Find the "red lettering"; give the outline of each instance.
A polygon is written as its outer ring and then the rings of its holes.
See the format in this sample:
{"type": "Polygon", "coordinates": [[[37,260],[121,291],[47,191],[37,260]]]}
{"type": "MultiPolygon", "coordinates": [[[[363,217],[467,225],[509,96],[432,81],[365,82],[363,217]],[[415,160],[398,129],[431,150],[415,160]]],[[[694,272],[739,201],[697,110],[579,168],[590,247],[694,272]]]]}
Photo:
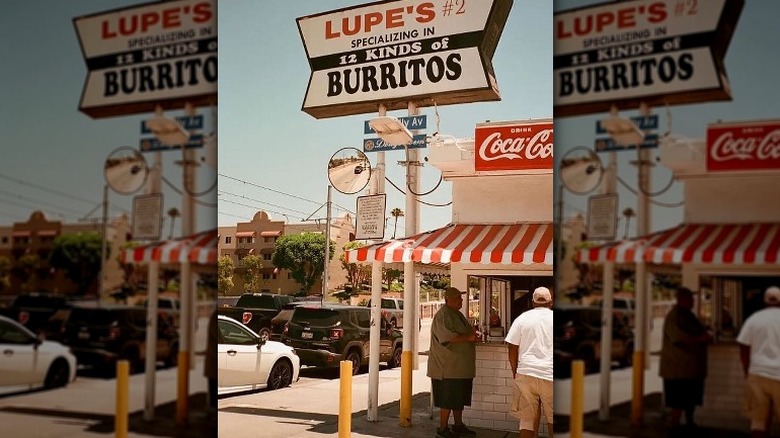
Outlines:
{"type": "Polygon", "coordinates": [[[332,28],[333,24],[329,19],[325,24],[325,38],[328,39],[336,38],[342,35],[338,32],[334,32],[332,28]]]}
{"type": "Polygon", "coordinates": [[[648,22],[653,23],[659,23],[663,21],[667,18],[667,13],[665,9],[665,3],[652,3],[648,8],[648,22]]]}
{"type": "Polygon", "coordinates": [[[420,23],[426,23],[431,21],[435,18],[436,14],[435,15],[434,3],[427,2],[417,5],[416,10],[418,17],[414,19],[420,23]]]}
{"type": "Polygon", "coordinates": [[[636,25],[635,16],[635,10],[632,8],[623,9],[619,10],[617,14],[618,16],[618,20],[617,24],[619,28],[631,27],[636,25]]]}
{"type": "Polygon", "coordinates": [[[402,8],[394,8],[396,9],[391,9],[386,12],[386,27],[389,28],[399,27],[404,25],[403,17],[402,16],[404,9],[402,8]]]}
{"type": "Polygon", "coordinates": [[[163,28],[167,28],[179,26],[181,25],[180,16],[180,11],[177,7],[177,9],[168,9],[163,11],[162,16],[162,22],[163,28]]]}
{"type": "Polygon", "coordinates": [[[365,15],[365,32],[370,32],[372,27],[376,25],[381,24],[383,20],[383,15],[377,12],[373,12],[365,15]]]}
{"type": "Polygon", "coordinates": [[[196,23],[200,23],[207,22],[211,20],[213,16],[210,3],[199,3],[193,7],[193,21],[196,23]]]}
{"type": "Polygon", "coordinates": [[[148,31],[153,25],[159,23],[160,19],[159,15],[156,13],[149,12],[151,13],[145,13],[141,15],[141,31],[144,32],[148,31]]]}
{"type": "Polygon", "coordinates": [[[615,19],[614,15],[610,12],[601,13],[596,15],[596,24],[597,22],[596,31],[601,32],[611,24],[614,23],[615,19]]]}

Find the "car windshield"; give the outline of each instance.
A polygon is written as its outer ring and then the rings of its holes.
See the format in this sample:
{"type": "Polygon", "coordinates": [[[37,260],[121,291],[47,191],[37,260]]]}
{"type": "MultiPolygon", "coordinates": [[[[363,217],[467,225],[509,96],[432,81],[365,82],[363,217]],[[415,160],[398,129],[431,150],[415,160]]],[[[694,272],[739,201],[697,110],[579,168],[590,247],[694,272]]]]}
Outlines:
{"type": "Polygon", "coordinates": [[[276,308],[276,303],[273,297],[268,295],[245,295],[240,298],[236,304],[236,307],[259,308],[276,308]]]}
{"type": "Polygon", "coordinates": [[[340,313],[336,310],[319,308],[299,307],[295,309],[292,317],[292,321],[301,323],[302,322],[308,323],[310,326],[319,327],[324,327],[336,325],[340,319],[340,313]]]}
{"type": "Polygon", "coordinates": [[[117,314],[106,309],[83,309],[77,308],[72,310],[68,319],[69,323],[77,325],[109,325],[117,319],[117,314]]]}

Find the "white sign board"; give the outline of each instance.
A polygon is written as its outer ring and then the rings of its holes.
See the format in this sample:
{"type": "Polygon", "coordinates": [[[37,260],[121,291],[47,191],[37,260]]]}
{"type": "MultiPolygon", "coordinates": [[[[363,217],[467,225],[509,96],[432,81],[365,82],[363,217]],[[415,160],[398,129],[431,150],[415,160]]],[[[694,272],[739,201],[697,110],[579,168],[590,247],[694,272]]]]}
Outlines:
{"type": "Polygon", "coordinates": [[[446,0],[419,1],[415,0],[397,0],[374,3],[298,18],[297,22],[312,72],[302,109],[316,118],[330,117],[375,112],[379,103],[386,103],[388,110],[407,108],[407,102],[435,98],[438,105],[501,99],[492,68],[491,59],[512,4],[512,0],[484,0],[471,2],[446,0]]]}
{"type": "Polygon", "coordinates": [[[357,198],[356,219],[356,231],[355,240],[382,240],[384,237],[385,224],[386,196],[384,193],[379,195],[361,196],[357,198]]]}
{"type": "Polygon", "coordinates": [[[163,194],[154,194],[150,195],[145,195],[135,196],[133,200],[132,223],[132,234],[133,240],[159,240],[161,236],[162,222],[163,198],[163,194]]]}
{"type": "Polygon", "coordinates": [[[74,23],[88,71],[79,107],[81,111],[94,118],[150,112],[158,105],[165,107],[183,107],[185,102],[198,106],[215,104],[217,89],[217,31],[216,0],[179,0],[152,3],[74,18],[74,23]]]}
{"type": "Polygon", "coordinates": [[[588,240],[614,240],[616,236],[618,201],[618,194],[607,194],[592,196],[588,198],[587,234],[588,240]]]}
{"type": "Polygon", "coordinates": [[[651,105],[680,104],[731,99],[730,88],[723,63],[724,56],[745,0],[720,0],[694,1],[666,0],[635,0],[609,3],[556,13],[554,18],[555,34],[553,70],[554,74],[554,101],[556,117],[602,112],[608,112],[611,106],[635,107],[641,102],[651,105]]]}

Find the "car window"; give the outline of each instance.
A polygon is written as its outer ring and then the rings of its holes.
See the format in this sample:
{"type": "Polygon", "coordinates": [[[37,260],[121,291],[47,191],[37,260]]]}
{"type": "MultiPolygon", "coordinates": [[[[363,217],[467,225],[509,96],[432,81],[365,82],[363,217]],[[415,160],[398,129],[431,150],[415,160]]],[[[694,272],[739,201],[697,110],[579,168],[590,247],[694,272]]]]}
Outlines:
{"type": "Polygon", "coordinates": [[[257,345],[257,338],[246,330],[234,323],[220,320],[218,322],[218,326],[220,333],[220,338],[219,342],[223,344],[244,345],[257,345]]]}
{"type": "Polygon", "coordinates": [[[395,309],[395,306],[392,300],[386,299],[382,299],[381,306],[384,309],[395,309]]]}
{"type": "Polygon", "coordinates": [[[401,310],[403,310],[403,302],[402,300],[398,300],[397,302],[398,304],[398,308],[401,310]]]}
{"type": "Polygon", "coordinates": [[[313,327],[330,327],[338,324],[340,320],[340,313],[336,310],[319,308],[303,307],[297,307],[294,312],[291,320],[295,322],[304,322],[313,327]]]}
{"type": "Polygon", "coordinates": [[[613,308],[627,309],[627,301],[623,300],[615,300],[613,304],[613,308]]]}
{"type": "Polygon", "coordinates": [[[597,310],[589,310],[585,312],[586,323],[592,326],[597,327],[601,327],[601,312],[597,310]]]}
{"type": "Polygon", "coordinates": [[[91,325],[95,326],[102,325],[108,325],[115,321],[116,319],[115,315],[111,312],[105,309],[75,308],[71,312],[71,313],[68,319],[68,324],[79,325],[91,325]]]}
{"type": "Polygon", "coordinates": [[[0,343],[9,344],[26,344],[30,343],[35,339],[28,333],[20,328],[5,321],[0,321],[0,343]]]}

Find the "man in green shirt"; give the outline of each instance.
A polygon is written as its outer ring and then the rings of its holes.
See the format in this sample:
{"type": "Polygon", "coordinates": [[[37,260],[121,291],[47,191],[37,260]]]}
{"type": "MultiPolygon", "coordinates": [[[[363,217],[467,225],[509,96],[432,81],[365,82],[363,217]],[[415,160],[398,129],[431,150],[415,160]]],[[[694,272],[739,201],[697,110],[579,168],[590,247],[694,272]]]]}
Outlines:
{"type": "Polygon", "coordinates": [[[438,310],[433,319],[431,329],[431,343],[429,353],[427,376],[432,379],[432,389],[435,407],[440,408],[440,426],[437,430],[436,438],[474,437],[476,433],[465,426],[462,421],[463,406],[471,406],[472,385],[476,372],[476,353],[475,344],[477,340],[476,330],[460,310],[463,305],[463,292],[451,286],[445,293],[445,306],[438,310]],[[451,411],[455,422],[451,429],[448,424],[451,411]]]}

